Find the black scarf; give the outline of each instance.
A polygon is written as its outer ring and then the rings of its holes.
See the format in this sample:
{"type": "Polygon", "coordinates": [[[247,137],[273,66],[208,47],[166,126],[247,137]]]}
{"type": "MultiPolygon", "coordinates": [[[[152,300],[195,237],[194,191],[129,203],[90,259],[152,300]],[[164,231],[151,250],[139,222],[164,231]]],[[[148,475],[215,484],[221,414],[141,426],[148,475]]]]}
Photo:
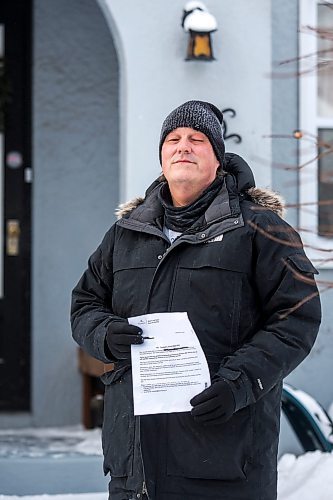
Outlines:
{"type": "Polygon", "coordinates": [[[168,184],[164,183],[161,187],[158,195],[165,212],[164,223],[166,227],[174,231],[183,232],[193,225],[198,218],[204,214],[206,210],[218,193],[223,183],[223,177],[217,177],[203,192],[199,198],[189,205],[181,207],[177,207],[173,206],[170,192],[168,184]]]}

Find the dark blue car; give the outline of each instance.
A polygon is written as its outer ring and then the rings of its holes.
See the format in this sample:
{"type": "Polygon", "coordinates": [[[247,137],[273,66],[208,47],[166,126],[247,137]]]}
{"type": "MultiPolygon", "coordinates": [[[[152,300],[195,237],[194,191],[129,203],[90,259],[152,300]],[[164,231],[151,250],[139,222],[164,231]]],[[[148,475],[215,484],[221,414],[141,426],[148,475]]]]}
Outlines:
{"type": "Polygon", "coordinates": [[[298,439],[300,444],[304,451],[310,451],[319,450],[325,452],[331,452],[333,449],[333,422],[327,413],[315,399],[304,391],[297,389],[284,382],[282,398],[282,410],[285,417],[286,417],[298,439]]]}

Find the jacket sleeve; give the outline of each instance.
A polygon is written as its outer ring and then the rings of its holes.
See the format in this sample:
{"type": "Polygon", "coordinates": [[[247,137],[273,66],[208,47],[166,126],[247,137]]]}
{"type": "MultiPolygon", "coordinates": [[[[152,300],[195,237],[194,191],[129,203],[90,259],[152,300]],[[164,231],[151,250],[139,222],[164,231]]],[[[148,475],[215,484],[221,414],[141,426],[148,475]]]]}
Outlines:
{"type": "Polygon", "coordinates": [[[316,339],[321,319],[321,311],[319,293],[313,275],[318,273],[305,255],[300,237],[291,227],[272,212],[260,214],[250,224],[253,230],[253,284],[260,304],[261,314],[260,327],[248,341],[235,352],[224,359],[217,374],[217,378],[223,378],[228,382],[234,393],[237,410],[255,402],[269,391],[295,368],[309,353],[316,339]]]}
{"type": "Polygon", "coordinates": [[[122,320],[113,314],[112,305],[113,271],[112,262],[115,226],[113,226],[106,234],[101,244],[89,259],[87,269],[72,292],[71,317],[72,334],[74,339],[87,353],[105,363],[110,363],[112,360],[105,344],[105,340],[107,329],[107,325],[112,321],[122,320]]]}

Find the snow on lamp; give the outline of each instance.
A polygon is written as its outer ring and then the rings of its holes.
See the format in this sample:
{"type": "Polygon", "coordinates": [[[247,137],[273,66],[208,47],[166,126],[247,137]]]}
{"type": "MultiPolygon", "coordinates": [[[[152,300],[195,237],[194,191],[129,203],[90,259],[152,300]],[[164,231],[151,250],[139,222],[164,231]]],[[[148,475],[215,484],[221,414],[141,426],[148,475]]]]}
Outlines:
{"type": "Polygon", "coordinates": [[[199,60],[210,61],[214,60],[211,39],[211,33],[217,30],[217,23],[215,17],[209,13],[207,9],[203,3],[198,1],[190,1],[186,3],[183,11],[182,26],[189,35],[186,60],[199,60]]]}

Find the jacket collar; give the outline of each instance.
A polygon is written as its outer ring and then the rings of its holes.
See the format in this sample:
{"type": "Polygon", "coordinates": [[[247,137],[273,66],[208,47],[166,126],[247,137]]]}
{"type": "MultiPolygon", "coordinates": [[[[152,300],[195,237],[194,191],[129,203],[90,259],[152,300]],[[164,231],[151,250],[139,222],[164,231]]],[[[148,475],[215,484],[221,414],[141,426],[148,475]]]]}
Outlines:
{"type": "MultiPolygon", "coordinates": [[[[129,220],[147,224],[153,224],[158,225],[159,219],[163,217],[163,208],[158,198],[158,192],[161,186],[166,181],[155,181],[148,189],[144,198],[137,198],[119,207],[116,213],[119,219],[124,218],[129,220]]],[[[226,178],[230,177],[227,182],[223,183],[220,191],[216,197],[208,208],[199,224],[200,226],[209,225],[214,222],[229,216],[236,216],[240,214],[239,200],[237,192],[234,188],[234,184],[232,176],[227,175],[226,178]]]]}
{"type": "MultiPolygon", "coordinates": [[[[235,214],[239,212],[239,196],[245,197],[258,206],[258,210],[263,209],[268,209],[283,217],[285,213],[285,203],[283,197],[277,193],[271,190],[262,188],[252,187],[243,193],[237,193],[237,189],[235,189],[235,184],[232,180],[233,175],[226,175],[226,186],[229,197],[230,214],[235,214]]],[[[159,216],[163,215],[162,208],[157,198],[157,191],[163,181],[157,180],[148,188],[145,197],[137,197],[123,204],[120,204],[116,211],[116,215],[118,219],[127,218],[131,215],[135,219],[139,220],[150,219],[151,222],[159,216]]],[[[226,203],[225,185],[218,197],[213,201],[214,209],[218,210],[216,206],[218,202],[226,203]]],[[[208,220],[212,220],[213,214],[208,209],[207,214],[208,220]]]]}

